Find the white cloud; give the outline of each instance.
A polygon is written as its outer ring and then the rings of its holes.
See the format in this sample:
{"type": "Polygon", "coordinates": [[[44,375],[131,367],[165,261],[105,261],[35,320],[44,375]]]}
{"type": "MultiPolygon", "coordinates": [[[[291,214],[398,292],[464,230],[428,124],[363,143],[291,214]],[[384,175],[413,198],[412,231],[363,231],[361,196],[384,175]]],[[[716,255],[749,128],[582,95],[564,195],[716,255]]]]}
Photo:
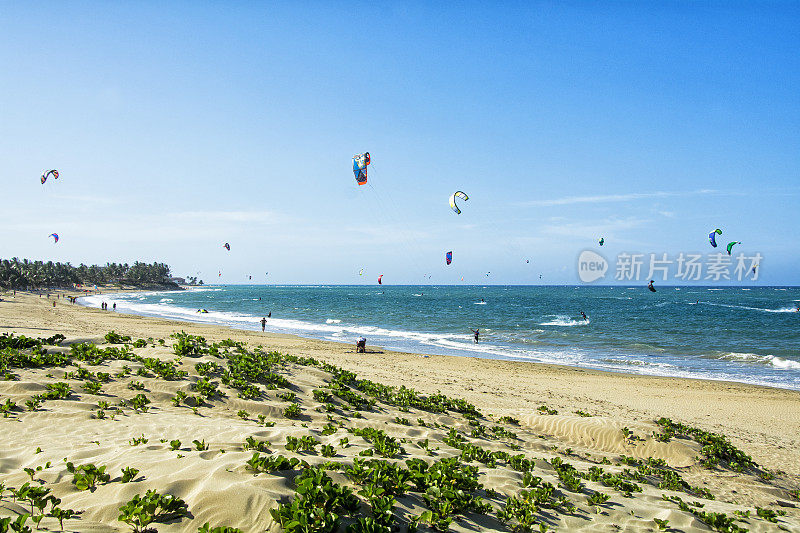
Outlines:
{"type": "Polygon", "coordinates": [[[592,203],[601,203],[622,202],[652,198],[660,198],[703,195],[717,194],[718,191],[707,189],[702,190],[681,192],[674,192],[658,191],[647,193],[634,193],[607,195],[587,196],[575,196],[544,200],[533,200],[519,203],[518,205],[529,206],[553,206],[577,204],[592,203]]]}

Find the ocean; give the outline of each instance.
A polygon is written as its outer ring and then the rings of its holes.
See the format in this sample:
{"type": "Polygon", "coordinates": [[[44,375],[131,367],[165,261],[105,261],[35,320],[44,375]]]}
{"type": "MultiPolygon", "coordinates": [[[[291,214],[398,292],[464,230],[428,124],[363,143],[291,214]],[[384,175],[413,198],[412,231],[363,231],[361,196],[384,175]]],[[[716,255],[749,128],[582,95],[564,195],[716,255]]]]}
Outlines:
{"type": "Polygon", "coordinates": [[[768,287],[661,287],[653,294],[645,287],[551,286],[452,286],[230,285],[201,287],[193,290],[92,295],[79,299],[82,305],[100,307],[101,302],[116,303],[118,312],[222,325],[239,329],[260,330],[260,319],[271,312],[266,331],[351,343],[360,336],[366,337],[369,345],[407,352],[531,361],[641,374],[726,380],[800,390],[800,288],[768,287]],[[480,343],[474,344],[472,329],[480,330],[480,343]]]}

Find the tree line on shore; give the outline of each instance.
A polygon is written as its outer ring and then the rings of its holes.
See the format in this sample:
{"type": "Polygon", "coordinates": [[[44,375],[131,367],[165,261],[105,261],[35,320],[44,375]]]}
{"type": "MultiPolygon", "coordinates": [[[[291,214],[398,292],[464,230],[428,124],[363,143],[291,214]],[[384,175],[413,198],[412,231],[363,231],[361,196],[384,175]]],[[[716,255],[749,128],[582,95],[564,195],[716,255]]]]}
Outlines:
{"type": "Polygon", "coordinates": [[[112,263],[108,263],[104,266],[80,264],[77,268],[69,263],[35,261],[13,258],[0,260],[0,287],[8,289],[19,289],[49,287],[72,287],[77,284],[87,284],[96,285],[116,283],[138,286],[154,285],[175,286],[170,280],[170,267],[162,262],[149,264],[137,261],[133,265],[112,263]]]}

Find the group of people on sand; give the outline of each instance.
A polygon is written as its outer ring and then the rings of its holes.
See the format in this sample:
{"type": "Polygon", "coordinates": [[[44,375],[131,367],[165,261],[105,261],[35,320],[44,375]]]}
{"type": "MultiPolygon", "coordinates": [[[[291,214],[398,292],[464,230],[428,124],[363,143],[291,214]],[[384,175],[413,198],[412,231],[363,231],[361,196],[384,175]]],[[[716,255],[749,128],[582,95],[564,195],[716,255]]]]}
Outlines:
{"type": "MultiPolygon", "coordinates": [[[[107,302],[102,302],[101,305],[101,309],[104,310],[108,310],[108,306],[107,302]]],[[[112,308],[115,312],[116,310],[116,303],[113,303],[113,306],[112,308]]],[[[74,302],[74,297],[73,299],[73,304],[74,302]]]]}

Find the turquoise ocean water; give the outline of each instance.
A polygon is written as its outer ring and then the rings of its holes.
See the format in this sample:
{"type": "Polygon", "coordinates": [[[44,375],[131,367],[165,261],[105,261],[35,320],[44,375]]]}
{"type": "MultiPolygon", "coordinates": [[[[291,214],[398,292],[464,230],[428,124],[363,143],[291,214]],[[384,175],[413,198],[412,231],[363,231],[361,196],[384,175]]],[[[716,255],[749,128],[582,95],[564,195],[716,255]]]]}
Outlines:
{"type": "Polygon", "coordinates": [[[654,294],[643,287],[439,286],[293,286],[232,285],[209,286],[193,290],[87,296],[80,302],[98,308],[101,302],[116,303],[120,312],[223,325],[241,329],[260,330],[260,319],[271,312],[266,331],[352,343],[363,334],[370,345],[411,352],[531,361],[645,374],[731,380],[800,390],[800,295],[800,288],[764,287],[662,287],[654,294]],[[481,342],[474,345],[471,329],[480,328],[481,342]],[[589,321],[581,319],[580,310],[588,314],[589,321]],[[207,314],[196,313],[199,308],[208,310],[207,314]]]}

